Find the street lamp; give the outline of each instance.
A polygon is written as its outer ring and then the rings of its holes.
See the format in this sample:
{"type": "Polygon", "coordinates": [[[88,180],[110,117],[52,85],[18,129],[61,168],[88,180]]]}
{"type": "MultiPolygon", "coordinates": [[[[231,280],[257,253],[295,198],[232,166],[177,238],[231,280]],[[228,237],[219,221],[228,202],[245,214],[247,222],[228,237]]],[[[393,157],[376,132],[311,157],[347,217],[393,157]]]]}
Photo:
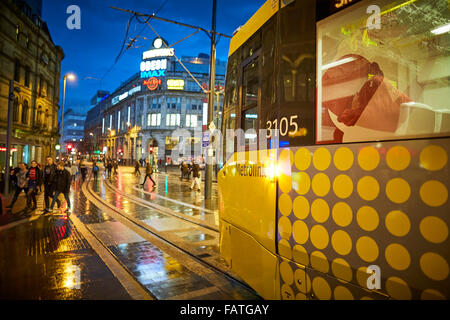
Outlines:
{"type": "MultiPolygon", "coordinates": [[[[61,150],[63,149],[63,126],[64,114],[65,96],[66,83],[66,79],[68,79],[71,81],[75,80],[75,75],[72,73],[68,73],[64,75],[63,80],[63,102],[62,107],[61,126],[61,131],[60,140],[61,150]]],[[[61,155],[61,151],[60,152],[60,157],[61,155]]]]}

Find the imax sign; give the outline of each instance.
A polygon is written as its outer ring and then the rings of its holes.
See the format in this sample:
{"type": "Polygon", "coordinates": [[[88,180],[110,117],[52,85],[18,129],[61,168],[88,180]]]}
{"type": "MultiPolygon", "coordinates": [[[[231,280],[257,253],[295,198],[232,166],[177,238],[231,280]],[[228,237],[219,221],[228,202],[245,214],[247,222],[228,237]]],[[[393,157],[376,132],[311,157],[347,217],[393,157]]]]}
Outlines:
{"type": "Polygon", "coordinates": [[[154,77],[164,77],[165,75],[165,70],[156,70],[154,71],[147,71],[141,72],[141,78],[144,79],[154,77]]]}

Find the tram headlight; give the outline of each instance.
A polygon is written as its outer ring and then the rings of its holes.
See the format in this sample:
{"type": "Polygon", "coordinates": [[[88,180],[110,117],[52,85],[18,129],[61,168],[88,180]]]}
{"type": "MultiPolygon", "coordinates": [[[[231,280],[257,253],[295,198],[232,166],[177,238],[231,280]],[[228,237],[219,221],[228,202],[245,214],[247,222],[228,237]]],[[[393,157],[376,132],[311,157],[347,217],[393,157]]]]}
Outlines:
{"type": "Polygon", "coordinates": [[[266,167],[266,178],[273,181],[274,180],[279,176],[279,169],[275,162],[269,162],[267,166],[266,167]]]}

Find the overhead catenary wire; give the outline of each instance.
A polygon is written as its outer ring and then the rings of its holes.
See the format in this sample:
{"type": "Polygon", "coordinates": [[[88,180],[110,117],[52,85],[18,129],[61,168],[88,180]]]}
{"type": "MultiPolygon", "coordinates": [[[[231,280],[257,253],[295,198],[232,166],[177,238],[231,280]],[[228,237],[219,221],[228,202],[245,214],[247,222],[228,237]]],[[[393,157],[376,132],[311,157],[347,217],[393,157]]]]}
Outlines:
{"type": "MultiPolygon", "coordinates": [[[[134,15],[129,19],[127,26],[125,35],[123,43],[118,55],[113,63],[104,74],[101,78],[100,83],[102,82],[104,78],[108,75],[117,63],[122,56],[124,51],[125,44],[128,36],[129,30],[130,25],[133,18],[137,17],[138,16],[134,15]]],[[[136,40],[136,39],[145,29],[145,27],[141,29],[141,30],[130,42],[125,50],[128,50],[131,46],[136,40]]],[[[168,0],[165,0],[156,11],[153,15],[154,15],[158,14],[161,9],[167,4],[168,0]]],[[[150,21],[153,17],[149,16],[146,22],[150,21]]]]}

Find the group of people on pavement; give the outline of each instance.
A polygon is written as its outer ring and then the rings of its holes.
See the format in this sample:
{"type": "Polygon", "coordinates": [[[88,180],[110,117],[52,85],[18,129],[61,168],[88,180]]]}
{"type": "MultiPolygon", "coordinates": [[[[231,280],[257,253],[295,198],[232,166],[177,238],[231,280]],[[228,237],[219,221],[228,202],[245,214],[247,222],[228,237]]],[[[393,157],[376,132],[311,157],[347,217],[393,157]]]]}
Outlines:
{"type": "Polygon", "coordinates": [[[42,184],[44,188],[45,213],[52,213],[55,203],[61,208],[61,203],[59,197],[62,193],[67,203],[67,209],[66,214],[70,214],[70,200],[69,195],[71,183],[75,181],[76,174],[80,172],[84,182],[87,172],[87,168],[82,159],[77,166],[75,163],[60,161],[57,164],[50,156],[46,158],[46,164],[43,169],[34,159],[29,167],[24,163],[19,163],[17,168],[12,169],[10,173],[11,179],[15,187],[15,191],[12,202],[6,207],[12,209],[22,191],[26,194],[27,200],[27,204],[26,209],[33,211],[37,209],[37,202],[36,197],[42,184]]]}
{"type": "Polygon", "coordinates": [[[118,168],[119,165],[117,160],[115,159],[113,160],[108,158],[108,159],[105,160],[104,165],[106,169],[108,178],[109,179],[111,179],[112,174],[115,178],[117,176],[117,172],[118,168]]]}
{"type": "MultiPolygon", "coordinates": [[[[184,160],[180,166],[181,173],[180,180],[182,181],[184,178],[190,181],[190,176],[192,172],[192,183],[190,187],[191,190],[200,191],[201,189],[201,177],[200,168],[199,164],[193,161],[188,165],[184,160]]],[[[144,186],[148,177],[153,184],[153,187],[156,186],[156,182],[153,180],[152,175],[154,171],[152,162],[145,158],[145,176],[141,186],[144,186]]],[[[134,176],[141,176],[140,168],[141,162],[136,160],[134,168],[134,176]]]]}
{"type": "Polygon", "coordinates": [[[200,168],[199,164],[194,161],[192,161],[189,165],[184,161],[183,161],[180,166],[181,174],[180,178],[181,182],[185,177],[189,182],[191,173],[193,178],[192,181],[190,188],[192,190],[200,191],[201,189],[200,185],[201,183],[201,177],[200,168]],[[195,190],[194,186],[196,186],[195,190]]]}

